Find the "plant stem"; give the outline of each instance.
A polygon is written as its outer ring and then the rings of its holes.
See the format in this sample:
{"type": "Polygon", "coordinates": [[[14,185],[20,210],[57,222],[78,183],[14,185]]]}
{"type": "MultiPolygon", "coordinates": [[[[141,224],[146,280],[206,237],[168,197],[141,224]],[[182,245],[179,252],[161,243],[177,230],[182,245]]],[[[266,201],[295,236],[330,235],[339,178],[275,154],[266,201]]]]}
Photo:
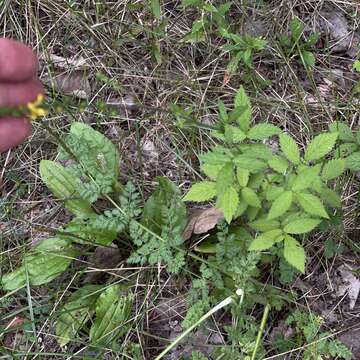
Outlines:
{"type": "MultiPolygon", "coordinates": [[[[159,360],[161,359],[182,340],[195,328],[199,325],[209,317],[222,308],[228,305],[234,300],[233,296],[230,296],[225,299],[215,306],[205,314],[195,323],[185,331],[160,353],[155,359],[155,360],[159,360]]],[[[244,295],[243,291],[241,289],[237,289],[236,294],[238,296],[240,296],[240,304],[242,304],[244,295]]]]}
{"type": "Polygon", "coordinates": [[[252,354],[251,360],[255,360],[256,355],[259,347],[263,331],[264,331],[265,326],[268,316],[270,308],[270,306],[268,303],[265,307],[261,322],[259,330],[257,336],[254,350],[252,354]]]}

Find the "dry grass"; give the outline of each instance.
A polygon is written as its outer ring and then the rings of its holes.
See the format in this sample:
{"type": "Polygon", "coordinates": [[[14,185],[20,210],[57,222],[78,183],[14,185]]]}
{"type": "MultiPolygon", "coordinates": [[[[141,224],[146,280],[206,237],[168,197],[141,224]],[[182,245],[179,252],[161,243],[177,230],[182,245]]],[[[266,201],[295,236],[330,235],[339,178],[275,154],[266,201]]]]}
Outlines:
{"type": "MultiPolygon", "coordinates": [[[[60,139],[67,132],[72,121],[83,121],[91,124],[112,139],[122,154],[121,177],[124,181],[131,179],[140,185],[146,197],[159,175],[167,176],[185,188],[199,175],[197,155],[213,145],[206,128],[216,121],[216,102],[220,97],[229,107],[239,85],[244,84],[251,97],[254,108],[254,121],[263,120],[279,125],[294,136],[302,147],[313,134],[327,128],[331,121],[345,120],[355,129],[359,123],[359,100],[353,98],[352,89],[359,78],[351,68],[355,56],[359,54],[359,5],[357,1],[314,1],[310,0],[274,1],[235,1],[230,14],[233,22],[240,32],[260,24],[260,31],[268,42],[267,50],[255,58],[252,78],[242,66],[229,82],[224,83],[229,56],[221,48],[223,41],[209,33],[204,42],[195,45],[182,42],[197,16],[196,10],[180,10],[180,1],[162,1],[163,15],[167,18],[166,33],[156,39],[155,29],[156,23],[144,1],[42,1],[4,0],[0,12],[1,35],[24,41],[37,51],[41,60],[40,78],[47,86],[49,103],[54,110],[44,121],[60,139]],[[279,47],[278,34],[288,32],[289,22],[295,14],[306,22],[308,32],[322,29],[321,45],[316,51],[316,67],[308,74],[296,59],[287,59],[279,47]],[[331,50],[342,40],[332,41],[324,27],[327,21],[324,14],[328,11],[341,13],[348,21],[351,39],[348,50],[337,52],[331,50]],[[51,79],[59,75],[67,77],[76,74],[89,82],[88,98],[84,100],[64,94],[51,86],[51,79]],[[182,128],[178,125],[170,104],[192,109],[193,125],[182,128]],[[158,39],[161,49],[162,63],[158,65],[151,55],[151,48],[158,39]],[[65,110],[58,114],[55,109],[59,102],[65,110]],[[266,87],[258,78],[272,81],[266,87]],[[59,64],[57,57],[65,58],[65,63],[59,64]],[[99,73],[108,80],[100,80],[99,73]]],[[[15,268],[24,250],[68,221],[69,215],[49,197],[49,193],[39,177],[38,164],[41,159],[54,159],[58,142],[40,124],[34,124],[33,136],[24,145],[3,155],[0,162],[6,175],[1,186],[0,215],[1,266],[4,272],[15,268]]],[[[184,314],[184,297],[189,285],[187,280],[169,278],[164,269],[132,268],[123,267],[123,275],[115,272],[119,280],[136,279],[136,325],[126,339],[138,343],[144,359],[151,359],[169,340],[173,320],[180,322],[184,314]]],[[[0,297],[1,322],[5,324],[16,315],[27,317],[29,308],[35,310],[37,318],[24,337],[19,335],[14,352],[4,347],[4,356],[18,355],[22,358],[82,358],[82,354],[93,354],[84,341],[65,349],[58,348],[54,336],[53,321],[59,304],[67,294],[70,286],[77,286],[78,276],[76,265],[69,274],[47,287],[0,297]],[[57,304],[48,310],[50,303],[57,304]]],[[[345,244],[359,255],[358,183],[344,178],[344,207],[346,236],[334,231],[334,241],[345,244]]],[[[320,234],[309,243],[308,252],[311,256],[307,281],[319,279],[320,273],[326,273],[330,288],[335,268],[343,262],[357,263],[352,255],[341,255],[331,262],[322,256],[324,237],[320,234]]],[[[315,293],[305,292],[301,301],[312,308],[315,301],[327,301],[326,288],[315,293]]],[[[339,303],[331,311],[341,315],[336,325],[353,323],[360,314],[356,311],[344,314],[339,303]]],[[[215,320],[211,333],[221,333],[220,326],[215,320]]],[[[103,357],[111,359],[123,358],[109,351],[103,357]]],[[[289,354],[286,358],[296,359],[289,354]]]]}

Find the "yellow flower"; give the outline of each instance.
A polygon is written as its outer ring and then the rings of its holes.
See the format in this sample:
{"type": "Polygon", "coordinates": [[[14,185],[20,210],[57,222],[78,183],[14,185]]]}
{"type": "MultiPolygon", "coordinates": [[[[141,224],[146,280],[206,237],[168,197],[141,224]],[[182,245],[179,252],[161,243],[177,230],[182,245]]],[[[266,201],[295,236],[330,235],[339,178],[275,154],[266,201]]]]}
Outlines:
{"type": "Polygon", "coordinates": [[[28,116],[31,120],[35,120],[39,117],[43,117],[43,116],[47,115],[48,111],[41,107],[42,101],[43,103],[44,98],[42,94],[39,94],[36,99],[36,100],[27,104],[27,108],[29,112],[28,116]]]}

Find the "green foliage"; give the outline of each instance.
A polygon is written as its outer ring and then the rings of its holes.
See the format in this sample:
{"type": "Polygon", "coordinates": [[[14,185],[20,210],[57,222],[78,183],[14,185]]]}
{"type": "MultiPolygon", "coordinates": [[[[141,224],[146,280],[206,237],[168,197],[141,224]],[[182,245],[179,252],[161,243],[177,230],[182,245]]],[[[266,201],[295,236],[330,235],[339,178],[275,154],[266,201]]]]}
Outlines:
{"type": "Polygon", "coordinates": [[[299,310],[296,310],[287,317],[285,324],[295,329],[294,334],[289,339],[285,340],[280,335],[275,344],[285,350],[289,350],[293,347],[294,348],[302,347],[305,343],[308,344],[302,354],[302,359],[307,360],[318,359],[329,356],[347,360],[352,359],[352,353],[342,342],[329,336],[330,334],[326,332],[321,332],[321,326],[323,322],[323,319],[311,312],[306,313],[299,310]]]}
{"type": "MultiPolygon", "coordinates": [[[[216,207],[222,211],[228,223],[237,222],[245,224],[255,231],[251,233],[254,238],[249,248],[250,251],[269,250],[283,258],[302,274],[305,270],[305,251],[301,244],[292,236],[309,233],[317,227],[323,219],[329,219],[332,211],[331,207],[340,207],[340,199],[339,195],[329,188],[327,183],[336,179],[345,172],[347,160],[338,156],[337,139],[344,139],[348,141],[353,138],[346,127],[341,125],[341,131],[335,131],[334,126],[330,131],[317,135],[310,141],[302,155],[298,146],[292,137],[282,132],[280,128],[268,123],[262,123],[251,126],[251,106],[249,98],[241,86],[235,98],[233,111],[226,109],[224,104],[219,103],[220,120],[214,136],[224,142],[207,153],[200,155],[201,167],[211,180],[206,180],[193,185],[182,200],[201,202],[216,199],[216,207]],[[276,152],[261,142],[275,136],[279,138],[280,149],[276,152]]],[[[302,33],[302,28],[293,23],[293,30],[299,38],[302,33]]]]}
{"type": "Polygon", "coordinates": [[[111,343],[115,338],[120,336],[128,331],[127,323],[131,314],[131,308],[133,300],[133,295],[129,294],[125,295],[121,293],[121,285],[112,285],[101,293],[96,302],[95,310],[96,316],[95,320],[92,325],[90,331],[90,342],[95,345],[100,346],[105,346],[111,343]]]}
{"type": "Polygon", "coordinates": [[[298,17],[292,19],[290,23],[290,29],[291,35],[282,35],[278,38],[283,51],[287,57],[298,57],[305,68],[309,68],[315,66],[315,57],[312,51],[313,46],[316,44],[320,36],[320,33],[314,33],[305,38],[304,33],[305,26],[304,25],[298,17]]]}

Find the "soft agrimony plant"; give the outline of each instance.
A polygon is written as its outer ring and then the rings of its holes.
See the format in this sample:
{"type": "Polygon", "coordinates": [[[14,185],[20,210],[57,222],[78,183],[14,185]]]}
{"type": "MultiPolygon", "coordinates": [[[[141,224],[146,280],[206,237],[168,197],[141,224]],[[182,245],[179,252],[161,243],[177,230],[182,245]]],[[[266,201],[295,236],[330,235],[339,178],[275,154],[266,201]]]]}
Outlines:
{"type": "Polygon", "coordinates": [[[310,233],[324,220],[329,218],[335,210],[341,206],[340,196],[328,184],[341,175],[346,169],[346,160],[338,156],[336,144],[340,132],[325,132],[313,138],[303,152],[292,137],[277,126],[267,123],[251,124],[252,113],[250,101],[243,88],[240,88],[235,98],[233,111],[228,111],[223,103],[219,102],[220,121],[217,129],[212,132],[212,136],[224,142],[207,153],[200,155],[201,169],[209,179],[193,185],[185,197],[185,201],[205,202],[214,200],[217,208],[223,211],[227,223],[235,223],[252,230],[254,237],[248,250],[255,251],[274,249],[275,253],[280,253],[295,268],[304,274],[306,259],[303,243],[305,234],[310,233]],[[280,150],[274,150],[266,141],[273,137],[277,137],[280,150]]]}

